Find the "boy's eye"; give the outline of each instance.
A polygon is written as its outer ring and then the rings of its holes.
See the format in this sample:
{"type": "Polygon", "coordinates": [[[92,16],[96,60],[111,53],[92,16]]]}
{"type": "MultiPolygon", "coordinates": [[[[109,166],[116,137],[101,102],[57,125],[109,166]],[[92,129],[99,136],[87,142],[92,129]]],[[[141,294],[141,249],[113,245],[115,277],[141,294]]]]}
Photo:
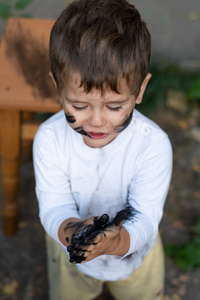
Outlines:
{"type": "Polygon", "coordinates": [[[87,108],[87,106],[77,106],[73,105],[72,107],[77,111],[79,111],[83,110],[87,108]]]}
{"type": "Polygon", "coordinates": [[[122,109],[122,106],[114,107],[107,106],[108,109],[112,111],[118,111],[122,109]]]}

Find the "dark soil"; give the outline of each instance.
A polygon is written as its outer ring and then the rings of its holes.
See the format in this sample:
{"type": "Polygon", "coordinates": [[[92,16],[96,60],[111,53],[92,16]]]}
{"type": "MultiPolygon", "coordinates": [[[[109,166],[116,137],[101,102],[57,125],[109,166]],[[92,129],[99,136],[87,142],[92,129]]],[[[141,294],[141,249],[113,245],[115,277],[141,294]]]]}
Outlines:
{"type": "MultiPolygon", "coordinates": [[[[18,229],[16,236],[4,236],[1,229],[0,236],[0,300],[48,300],[48,292],[47,273],[44,231],[40,223],[38,216],[38,208],[34,190],[34,175],[31,161],[26,162],[22,162],[20,170],[20,187],[18,197],[19,208],[18,229]]],[[[199,114],[194,111],[183,115],[177,112],[170,110],[156,112],[151,116],[168,134],[172,142],[174,153],[174,167],[172,181],[165,207],[164,215],[160,227],[164,245],[171,244],[176,244],[178,245],[191,242],[194,234],[194,227],[200,215],[200,207],[199,203],[200,195],[200,136],[198,124],[199,114]]],[[[189,272],[181,271],[171,258],[166,258],[166,277],[165,300],[200,300],[200,268],[189,272]]],[[[97,300],[112,300],[106,290],[97,300]]]]}

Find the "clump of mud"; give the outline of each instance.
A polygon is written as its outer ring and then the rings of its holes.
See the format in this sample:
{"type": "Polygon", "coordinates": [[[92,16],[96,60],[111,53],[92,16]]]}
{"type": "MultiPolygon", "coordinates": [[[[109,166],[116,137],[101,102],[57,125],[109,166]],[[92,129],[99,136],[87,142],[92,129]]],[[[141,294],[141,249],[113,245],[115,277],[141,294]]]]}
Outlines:
{"type": "MultiPolygon", "coordinates": [[[[6,42],[6,56],[10,59],[17,69],[24,77],[27,83],[32,86],[34,90],[38,92],[39,96],[43,98],[51,98],[57,100],[58,97],[56,89],[49,74],[50,70],[50,66],[48,52],[48,48],[45,43],[43,39],[39,40],[33,37],[29,30],[25,31],[19,22],[17,25],[17,30],[11,31],[7,33],[5,38],[6,42]]],[[[34,91],[34,95],[36,96],[36,94],[34,91]]]]}

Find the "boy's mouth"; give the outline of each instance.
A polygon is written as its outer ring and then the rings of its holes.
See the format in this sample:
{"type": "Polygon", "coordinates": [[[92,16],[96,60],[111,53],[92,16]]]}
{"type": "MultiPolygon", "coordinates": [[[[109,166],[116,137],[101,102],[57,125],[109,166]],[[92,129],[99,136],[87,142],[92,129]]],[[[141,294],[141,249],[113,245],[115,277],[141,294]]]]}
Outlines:
{"type": "Polygon", "coordinates": [[[100,139],[104,138],[109,134],[107,133],[101,133],[87,132],[88,135],[93,139],[100,139]]]}

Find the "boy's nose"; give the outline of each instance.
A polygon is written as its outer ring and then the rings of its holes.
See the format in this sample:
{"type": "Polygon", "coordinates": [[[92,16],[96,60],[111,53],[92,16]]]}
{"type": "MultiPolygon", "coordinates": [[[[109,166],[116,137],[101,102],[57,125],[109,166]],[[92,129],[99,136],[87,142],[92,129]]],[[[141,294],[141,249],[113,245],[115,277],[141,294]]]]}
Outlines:
{"type": "Polygon", "coordinates": [[[94,127],[101,127],[105,125],[106,123],[105,116],[104,118],[103,112],[97,111],[93,111],[90,119],[90,125],[94,127]]]}

